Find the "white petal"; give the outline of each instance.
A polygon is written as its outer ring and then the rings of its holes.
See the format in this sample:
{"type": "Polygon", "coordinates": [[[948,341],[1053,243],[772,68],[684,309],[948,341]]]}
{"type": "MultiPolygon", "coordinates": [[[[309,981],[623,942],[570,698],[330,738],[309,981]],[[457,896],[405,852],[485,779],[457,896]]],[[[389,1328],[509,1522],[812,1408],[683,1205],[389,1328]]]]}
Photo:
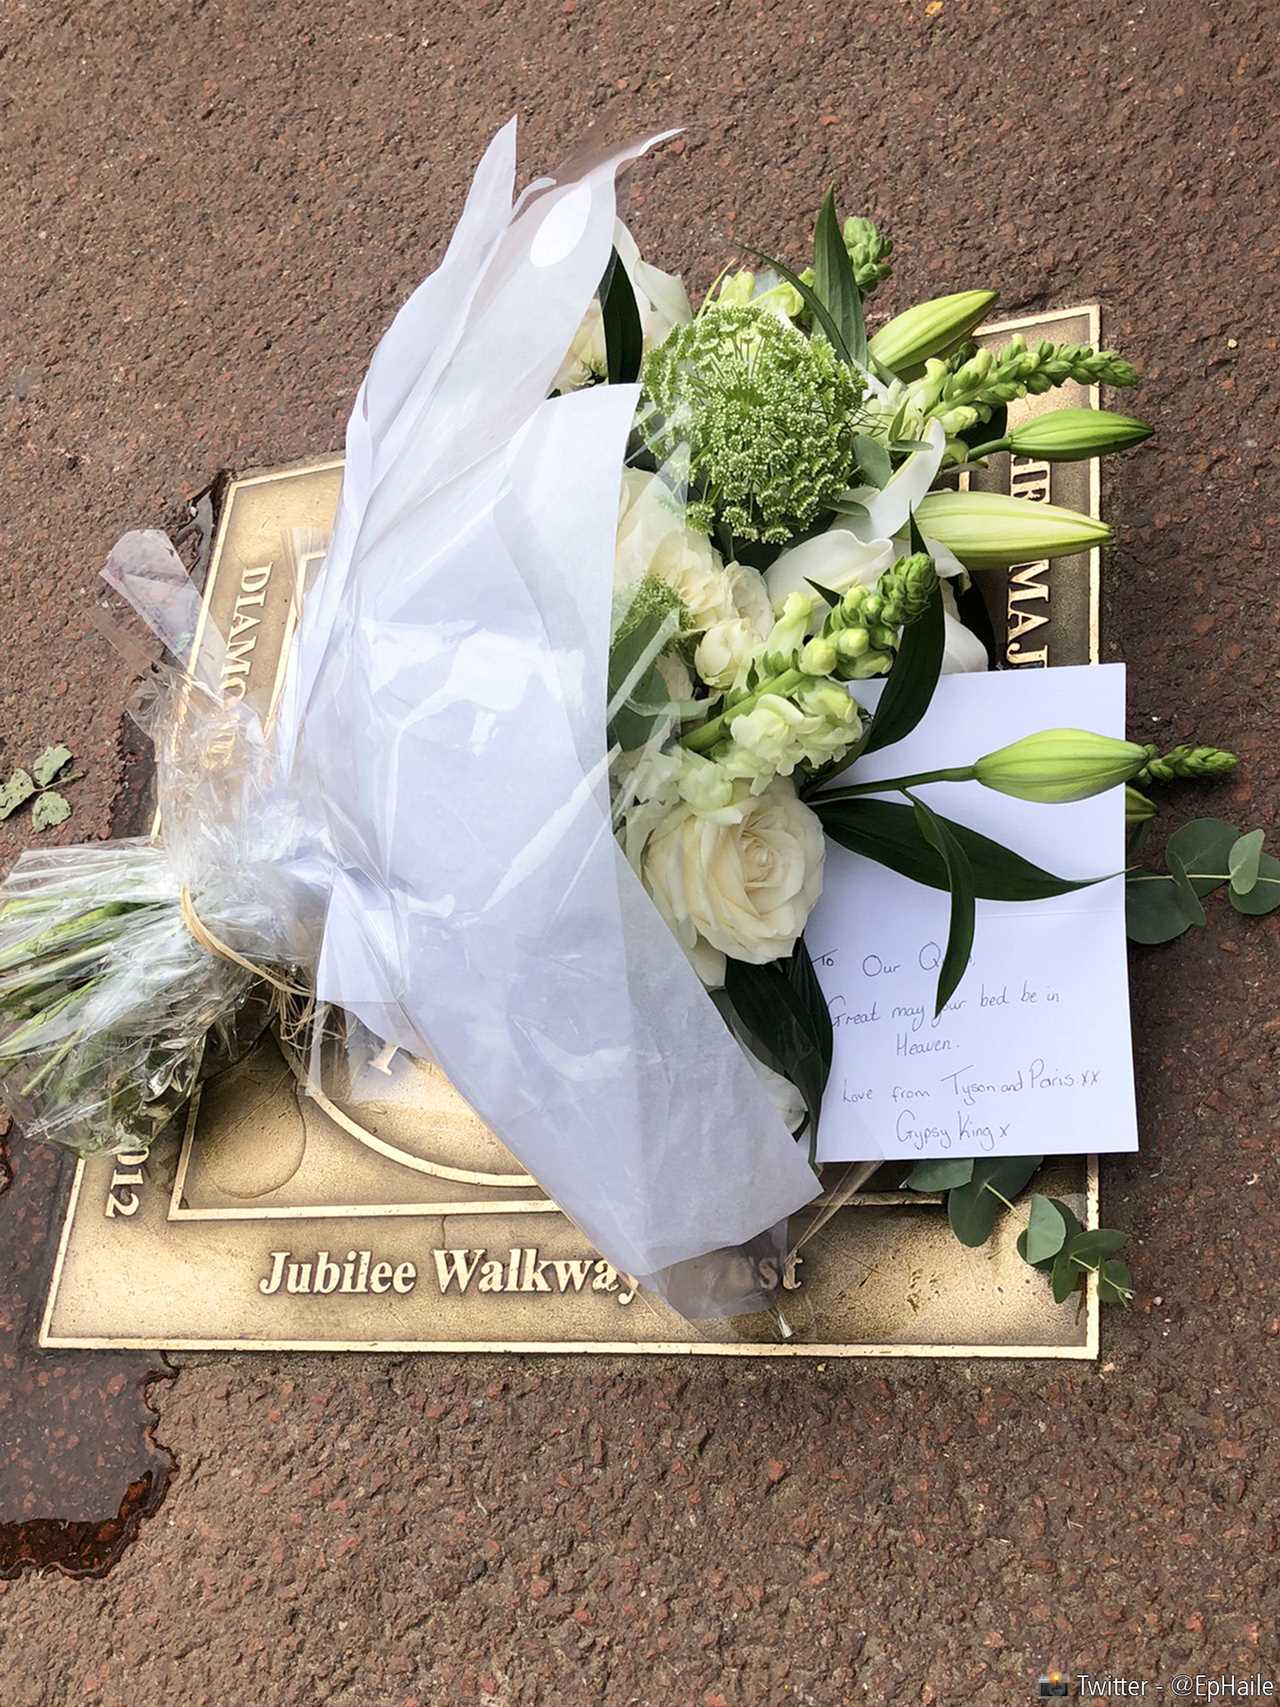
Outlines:
{"type": "Polygon", "coordinates": [[[951,587],[944,582],[941,587],[945,613],[944,653],[941,668],[943,674],[986,671],[989,667],[986,648],[979,638],[958,619],[955,596],[951,587]]]}
{"type": "Polygon", "coordinates": [[[861,539],[892,537],[906,527],[911,513],[929,489],[939,470],[945,450],[946,438],[940,423],[932,419],[925,429],[925,442],[928,448],[914,451],[894,474],[884,488],[858,500],[865,503],[868,514],[866,519],[853,519],[852,524],[861,539]]]}
{"type": "Polygon", "coordinates": [[[814,581],[836,593],[843,593],[856,585],[872,587],[894,560],[894,543],[887,538],[860,539],[854,534],[846,518],[842,518],[826,532],[781,553],[766,573],[765,577],[771,601],[776,606],[790,593],[797,590],[810,591],[809,581],[814,581]]]}

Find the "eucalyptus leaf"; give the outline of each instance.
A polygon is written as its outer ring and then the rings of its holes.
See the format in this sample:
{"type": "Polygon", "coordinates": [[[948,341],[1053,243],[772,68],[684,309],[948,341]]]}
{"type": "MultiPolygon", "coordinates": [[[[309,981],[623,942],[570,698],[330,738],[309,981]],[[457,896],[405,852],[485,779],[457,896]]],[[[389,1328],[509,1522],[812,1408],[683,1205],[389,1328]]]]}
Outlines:
{"type": "Polygon", "coordinates": [[[1280,908],[1280,860],[1264,852],[1260,858],[1258,875],[1253,887],[1244,895],[1232,888],[1229,899],[1237,912],[1251,916],[1263,916],[1280,908]]]}
{"type": "Polygon", "coordinates": [[[1204,926],[1206,918],[1201,900],[1178,853],[1170,847],[1166,849],[1166,858],[1173,881],[1174,892],[1189,925],[1204,926]]]}
{"type": "Polygon", "coordinates": [[[32,775],[37,786],[42,788],[48,786],[55,778],[72,760],[72,753],[65,745],[58,743],[47,746],[32,763],[32,775]]]}
{"type": "Polygon", "coordinates": [[[1099,1228],[1083,1230],[1069,1241],[1065,1249],[1073,1261],[1095,1267],[1103,1260],[1121,1250],[1128,1241],[1128,1234],[1116,1229],[1099,1228]]]}
{"type": "Polygon", "coordinates": [[[973,1164],[973,1173],[968,1183],[951,1190],[948,1195],[948,1218],[953,1232],[959,1241],[969,1247],[981,1246],[989,1238],[999,1215],[1005,1206],[1004,1200],[1012,1200],[1023,1188],[1043,1161],[1042,1157],[980,1159],[973,1164]]]}
{"type": "Polygon", "coordinates": [[[940,1014],[961,981],[967,968],[975,931],[976,916],[974,878],[967,858],[958,840],[943,821],[921,799],[911,797],[920,833],[940,855],[946,867],[951,903],[948,938],[938,976],[935,1001],[935,1018],[940,1014]]]}
{"type": "MultiPolygon", "coordinates": [[[[831,839],[923,885],[944,890],[947,886],[946,868],[936,850],[921,840],[912,809],[899,803],[867,797],[844,799],[835,791],[810,797],[810,803],[831,839]]],[[[968,857],[978,898],[1008,901],[1038,900],[1073,892],[1102,879],[1068,880],[1057,877],[1000,844],[959,823],[935,814],[949,829],[968,857]]]]}
{"type": "Polygon", "coordinates": [[[874,752],[899,741],[912,732],[926,712],[937,686],[945,647],[945,616],[940,587],[935,587],[930,603],[921,617],[904,629],[897,652],[873,717],[870,731],[862,750],[863,754],[874,752]]]}
{"type": "Polygon", "coordinates": [[[1179,937],[1191,926],[1171,876],[1142,870],[1127,875],[1125,895],[1127,936],[1132,941],[1146,945],[1158,945],[1179,937]]]}
{"type": "Polygon", "coordinates": [[[1238,831],[1228,822],[1213,817],[1190,821],[1170,836],[1165,854],[1172,852],[1181,863],[1197,895],[1203,896],[1213,892],[1228,877],[1230,852],[1238,838],[1238,831]]]}
{"type": "Polygon", "coordinates": [[[21,768],[14,771],[6,783],[0,785],[0,820],[7,818],[35,793],[35,785],[29,773],[21,768]]]}
{"type": "Polygon", "coordinates": [[[1233,845],[1228,856],[1228,867],[1231,889],[1235,895],[1248,895],[1258,881],[1265,831],[1257,829],[1241,836],[1233,845]]]}
{"type": "Polygon", "coordinates": [[[903,1183],[909,1189],[922,1192],[943,1192],[965,1185],[972,1179],[975,1164],[972,1158],[946,1158],[926,1160],[916,1163],[903,1183]]]}
{"type": "Polygon", "coordinates": [[[1086,1277],[1086,1271],[1077,1266],[1070,1258],[1069,1247],[1065,1247],[1054,1259],[1051,1274],[1052,1294],[1055,1302],[1061,1304],[1082,1285],[1086,1277]]]}
{"type": "Polygon", "coordinates": [[[854,453],[857,466],[871,484],[882,489],[887,485],[892,473],[892,464],[888,449],[880,440],[860,434],[854,441],[854,453]]]}
{"type": "Polygon", "coordinates": [[[1127,1308],[1134,1296],[1132,1277],[1128,1266],[1122,1261],[1114,1259],[1105,1262],[1099,1272],[1099,1298],[1101,1302],[1116,1304],[1127,1308]]]}
{"type": "Polygon", "coordinates": [[[70,818],[72,809],[62,794],[52,789],[47,789],[38,795],[32,808],[31,821],[34,830],[41,831],[56,827],[70,818]]]}
{"type": "Polygon", "coordinates": [[[985,1182],[975,1178],[965,1185],[950,1191],[947,1200],[948,1218],[952,1231],[959,1242],[970,1248],[975,1248],[985,1244],[992,1232],[1002,1206],[997,1198],[985,1189],[985,1182]]]}
{"type": "Polygon", "coordinates": [[[1056,1206],[1048,1197],[1038,1193],[1031,1197],[1028,1225],[1019,1243],[1020,1254],[1033,1265],[1056,1256],[1066,1242],[1067,1228],[1065,1220],[1056,1206]]]}
{"type": "Polygon", "coordinates": [[[816,223],[814,245],[814,290],[828,310],[854,363],[865,369],[868,362],[867,340],[860,292],[836,214],[834,191],[829,189],[823,201],[816,223]]]}
{"type": "Polygon", "coordinates": [[[979,1164],[986,1182],[1004,1198],[1012,1200],[1019,1194],[1043,1163],[1043,1156],[1025,1156],[1021,1157],[1004,1157],[988,1160],[979,1164]]]}

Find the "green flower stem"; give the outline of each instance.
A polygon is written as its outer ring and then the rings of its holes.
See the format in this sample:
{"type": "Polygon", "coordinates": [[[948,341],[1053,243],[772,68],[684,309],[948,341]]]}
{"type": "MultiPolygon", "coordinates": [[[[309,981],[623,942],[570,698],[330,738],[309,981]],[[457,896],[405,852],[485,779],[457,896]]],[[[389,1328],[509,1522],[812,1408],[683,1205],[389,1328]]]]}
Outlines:
{"type": "Polygon", "coordinates": [[[33,1076],[21,1088],[19,1094],[23,1097],[29,1097],[53,1072],[61,1062],[85,1036],[84,1029],[69,1034],[60,1047],[53,1052],[33,1076]]]}
{"type": "Polygon", "coordinates": [[[1011,1210],[1014,1208],[1014,1204],[988,1182],[984,1182],[984,1189],[989,1192],[999,1200],[1006,1208],[1011,1210]]]}
{"type": "MultiPolygon", "coordinates": [[[[1172,874],[1147,872],[1130,868],[1125,874],[1127,881],[1137,882],[1150,881],[1177,882],[1172,874]]],[[[1231,873],[1213,873],[1203,872],[1197,869],[1187,874],[1196,881],[1230,882],[1231,873]]],[[[1255,884],[1280,884],[1280,878],[1259,875],[1255,880],[1255,884]]]]}
{"type": "Polygon", "coordinates": [[[967,451],[967,455],[971,463],[977,463],[986,457],[1006,451],[1011,450],[1011,440],[1007,437],[988,442],[976,448],[967,451]]]}
{"type": "Polygon", "coordinates": [[[959,782],[975,780],[975,771],[971,765],[864,783],[825,793],[820,798],[825,803],[847,800],[865,795],[907,790],[912,787],[937,782],[959,782]]]}
{"type": "Polygon", "coordinates": [[[725,733],[729,724],[739,716],[751,710],[761,697],[768,694],[785,695],[808,678],[798,669],[790,669],[766,682],[735,705],[684,738],[681,744],[695,753],[705,753],[715,746],[725,733]]]}

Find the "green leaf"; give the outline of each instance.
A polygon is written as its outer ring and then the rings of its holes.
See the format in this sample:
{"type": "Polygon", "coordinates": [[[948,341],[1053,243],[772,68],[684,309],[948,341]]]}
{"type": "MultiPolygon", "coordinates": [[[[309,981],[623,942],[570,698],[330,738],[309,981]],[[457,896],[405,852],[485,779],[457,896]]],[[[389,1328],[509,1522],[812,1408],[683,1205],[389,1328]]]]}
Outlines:
{"type": "Polygon", "coordinates": [[[843,596],[806,576],[808,583],[832,609],[841,602],[843,596]]]}
{"type": "Polygon", "coordinates": [[[1043,1163],[1043,1155],[1024,1157],[1004,1157],[988,1161],[980,1165],[985,1169],[985,1181],[1004,1198],[1011,1200],[1016,1198],[1043,1163]]]}
{"type": "MultiPolygon", "coordinates": [[[[871,858],[915,882],[943,890],[948,887],[945,865],[935,850],[920,839],[911,807],[873,798],[841,799],[838,792],[813,796],[809,802],[830,837],[849,850],[871,858]]],[[[1006,847],[963,825],[935,814],[949,829],[968,857],[978,899],[1028,902],[1073,892],[1102,879],[1066,880],[1049,873],[1006,847]]]]}
{"type": "Polygon", "coordinates": [[[851,262],[836,215],[833,190],[829,189],[823,201],[816,223],[814,245],[814,291],[829,311],[854,362],[863,367],[868,364],[867,343],[861,298],[851,262]]]}
{"type": "Polygon", "coordinates": [[[1191,927],[1172,878],[1165,874],[1139,871],[1127,874],[1125,891],[1127,936],[1132,941],[1146,945],[1157,945],[1176,939],[1191,927]]]}
{"type": "Polygon", "coordinates": [[[32,774],[37,787],[47,787],[72,759],[72,752],[64,745],[59,743],[47,746],[37,757],[32,764],[32,774]]]}
{"type": "Polygon", "coordinates": [[[1256,885],[1259,875],[1265,833],[1261,828],[1242,835],[1233,845],[1228,855],[1228,867],[1231,889],[1235,895],[1247,895],[1256,885]]]}
{"type": "Polygon", "coordinates": [[[643,338],[641,320],[633,288],[625,267],[614,249],[603,281],[601,299],[609,384],[630,384],[638,378],[643,356],[643,338]]]}
{"type": "Polygon", "coordinates": [[[975,1177],[971,1182],[949,1192],[947,1203],[949,1224],[956,1238],[967,1247],[976,1248],[986,1243],[994,1228],[995,1222],[1003,1206],[996,1197],[985,1189],[985,1182],[975,1177]]]}
{"type": "Polygon", "coordinates": [[[1131,1273],[1126,1264],[1119,1260],[1109,1260],[1103,1264],[1099,1272],[1099,1298],[1102,1303],[1116,1304],[1127,1309],[1133,1298],[1134,1290],[1131,1273]]]}
{"type": "Polygon", "coordinates": [[[916,1164],[903,1183],[908,1189],[924,1192],[944,1192],[965,1185],[972,1179],[975,1164],[972,1158],[924,1160],[916,1164]]]}
{"type": "Polygon", "coordinates": [[[963,848],[944,822],[922,801],[912,796],[912,804],[920,834],[936,849],[946,866],[951,903],[948,939],[939,971],[935,1003],[935,1018],[940,1014],[962,979],[967,968],[975,930],[975,894],[973,874],[963,848]]]}
{"type": "Polygon", "coordinates": [[[945,644],[945,618],[940,587],[935,587],[929,605],[922,616],[903,631],[899,647],[872,719],[871,728],[862,750],[864,756],[901,740],[915,728],[927,710],[938,683],[945,644]]]}
{"type": "Polygon", "coordinates": [[[877,439],[861,435],[854,440],[854,453],[857,466],[870,484],[882,489],[886,486],[892,474],[892,464],[888,449],[877,439]]]}
{"type": "Polygon", "coordinates": [[[1066,1242],[1067,1228],[1064,1217],[1048,1197],[1038,1193],[1031,1198],[1028,1226],[1019,1242],[1019,1249],[1025,1260],[1034,1264],[1056,1256],[1066,1242]]]}
{"type": "Polygon", "coordinates": [[[822,1068],[822,1083],[824,1087],[830,1072],[834,1050],[834,1035],[828,1000],[823,991],[805,940],[802,935],[788,960],[778,962],[786,971],[793,989],[808,1009],[822,1068]]]}
{"type": "Polygon", "coordinates": [[[830,1068],[832,1040],[829,1010],[810,966],[808,975],[782,960],[758,966],[730,958],[726,966],[725,992],[749,1044],[760,1043],[763,1057],[795,1085],[805,1102],[811,1157],[816,1151],[816,1137],[821,1104],[830,1068]]]}
{"type": "Polygon", "coordinates": [[[1071,1239],[1084,1230],[1073,1210],[1061,1200],[1054,1198],[1050,1200],[1063,1218],[1066,1228],[1067,1240],[1071,1239]]]}
{"type": "Polygon", "coordinates": [[[16,769],[5,784],[0,785],[0,820],[7,818],[35,792],[35,785],[30,775],[24,769],[16,769]]]}
{"type": "Polygon", "coordinates": [[[1233,825],[1212,817],[1190,821],[1170,836],[1167,847],[1181,862],[1196,893],[1201,896],[1209,894],[1228,878],[1229,869],[1227,861],[1239,834],[1233,825]]]}
{"type": "Polygon", "coordinates": [[[1083,1230],[1068,1242],[1065,1248],[1067,1254],[1073,1261],[1095,1267],[1103,1260],[1119,1251],[1128,1241],[1128,1233],[1115,1229],[1100,1228],[1083,1230]]]}
{"type": "Polygon", "coordinates": [[[71,817],[71,808],[64,796],[55,790],[49,789],[39,794],[32,808],[31,819],[33,830],[40,831],[56,827],[71,817]]]}
{"type": "Polygon", "coordinates": [[[1186,868],[1178,854],[1172,847],[1167,847],[1166,856],[1172,878],[1175,895],[1189,925],[1204,926],[1206,918],[1200,898],[1192,884],[1186,868]]]}
{"type": "Polygon", "coordinates": [[[1054,1259],[1051,1274],[1052,1294],[1055,1302],[1061,1304],[1086,1281],[1087,1272],[1071,1261],[1067,1246],[1054,1259]]]}
{"type": "Polygon", "coordinates": [[[1251,916],[1263,916],[1280,908],[1280,860],[1264,852],[1260,858],[1258,875],[1254,886],[1246,893],[1239,893],[1233,887],[1230,892],[1231,903],[1237,912],[1251,916]]]}
{"type": "Polygon", "coordinates": [[[977,1160],[969,1183],[951,1190],[948,1195],[948,1218],[953,1232],[960,1242],[970,1247],[981,1246],[989,1238],[1006,1199],[1011,1200],[1020,1192],[1042,1162],[1043,1157],[1009,1158],[977,1160]]]}
{"type": "Polygon", "coordinates": [[[825,304],[813,289],[783,263],[763,252],[748,245],[743,245],[744,250],[773,268],[780,276],[798,292],[840,358],[848,365],[854,365],[853,355],[840,330],[825,304]]]}
{"type": "Polygon", "coordinates": [[[662,644],[664,631],[672,626],[672,618],[656,613],[639,621],[614,642],[610,651],[608,667],[608,700],[611,705],[635,671],[640,672],[625,700],[619,706],[608,726],[608,739],[627,752],[644,744],[657,721],[665,714],[671,699],[657,667],[656,658],[662,644]],[[645,668],[641,666],[646,657],[650,660],[645,668]]]}

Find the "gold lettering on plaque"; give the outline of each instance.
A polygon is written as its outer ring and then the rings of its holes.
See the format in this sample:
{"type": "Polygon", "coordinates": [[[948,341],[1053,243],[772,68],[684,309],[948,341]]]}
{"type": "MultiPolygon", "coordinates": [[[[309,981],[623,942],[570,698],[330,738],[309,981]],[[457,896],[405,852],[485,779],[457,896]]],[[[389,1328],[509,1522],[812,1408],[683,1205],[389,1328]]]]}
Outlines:
{"type": "Polygon", "coordinates": [[[262,616],[251,614],[252,607],[263,607],[273,565],[269,564],[247,569],[242,573],[229,627],[226,651],[221,676],[220,687],[224,700],[242,699],[247,691],[249,671],[259,636],[250,632],[258,626],[262,616]]]}
{"type": "Polygon", "coordinates": [[[1051,482],[1051,465],[1047,462],[1011,455],[1010,490],[1012,495],[1033,502],[1048,502],[1050,498],[1051,482]]]}
{"type": "MultiPolygon", "coordinates": [[[[1048,624],[1050,592],[1048,582],[1040,579],[1049,569],[1048,560],[1041,560],[1010,571],[1007,600],[1006,658],[1010,665],[1047,667],[1049,660],[1049,644],[1025,650],[1020,643],[1024,636],[1048,624]],[[1021,608],[1028,602],[1044,604],[1045,612],[1039,613],[1021,608]]],[[[1048,503],[1051,495],[1051,465],[1047,462],[1012,455],[1010,461],[1010,494],[1029,502],[1048,503]]]]}

